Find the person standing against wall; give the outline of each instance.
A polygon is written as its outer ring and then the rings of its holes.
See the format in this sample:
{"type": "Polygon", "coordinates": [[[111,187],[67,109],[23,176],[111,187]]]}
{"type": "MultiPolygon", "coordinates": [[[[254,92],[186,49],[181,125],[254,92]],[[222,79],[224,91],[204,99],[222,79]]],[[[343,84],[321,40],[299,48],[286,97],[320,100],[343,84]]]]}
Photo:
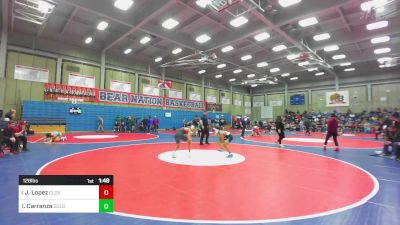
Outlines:
{"type": "Polygon", "coordinates": [[[247,124],[247,120],[248,120],[247,116],[243,116],[241,119],[241,135],[242,139],[244,137],[247,124]]]}
{"type": "Polygon", "coordinates": [[[148,133],[151,133],[153,129],[153,118],[150,116],[148,116],[147,125],[147,129],[148,133]]]}
{"type": "Polygon", "coordinates": [[[16,110],[14,109],[10,109],[10,111],[5,114],[5,118],[7,118],[11,121],[13,121],[15,117],[16,113],[16,110]]]}
{"type": "Polygon", "coordinates": [[[208,144],[209,144],[208,140],[209,136],[209,123],[207,113],[207,111],[204,111],[202,116],[200,120],[201,137],[200,138],[200,145],[203,145],[204,136],[205,138],[205,143],[208,144]]]}
{"type": "Polygon", "coordinates": [[[282,141],[285,137],[284,129],[285,131],[284,125],[282,121],[282,120],[281,116],[277,116],[277,118],[275,124],[277,133],[279,138],[277,142],[275,142],[281,146],[279,147],[284,147],[284,144],[283,146],[282,141]]]}
{"type": "Polygon", "coordinates": [[[333,113],[332,113],[330,118],[327,122],[327,133],[323,149],[325,152],[327,149],[327,142],[329,141],[330,137],[333,137],[334,141],[336,147],[334,151],[339,151],[339,145],[337,140],[338,132],[338,120],[336,119],[336,115],[333,113]]]}
{"type": "Polygon", "coordinates": [[[99,115],[98,118],[98,127],[96,132],[104,132],[104,121],[102,117],[102,116],[99,115]]]}
{"type": "Polygon", "coordinates": [[[157,133],[158,131],[159,124],[159,120],[157,116],[154,116],[153,125],[154,132],[157,133]]]}

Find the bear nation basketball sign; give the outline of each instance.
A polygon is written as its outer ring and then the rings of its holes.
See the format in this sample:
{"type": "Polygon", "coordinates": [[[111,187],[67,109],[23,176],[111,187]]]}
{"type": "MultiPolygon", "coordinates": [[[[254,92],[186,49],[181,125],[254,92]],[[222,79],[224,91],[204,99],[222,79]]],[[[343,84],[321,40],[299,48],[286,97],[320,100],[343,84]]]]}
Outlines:
{"type": "Polygon", "coordinates": [[[349,106],[349,92],[347,91],[337,91],[333,92],[326,92],[326,106],[329,107],[345,106],[349,106]]]}

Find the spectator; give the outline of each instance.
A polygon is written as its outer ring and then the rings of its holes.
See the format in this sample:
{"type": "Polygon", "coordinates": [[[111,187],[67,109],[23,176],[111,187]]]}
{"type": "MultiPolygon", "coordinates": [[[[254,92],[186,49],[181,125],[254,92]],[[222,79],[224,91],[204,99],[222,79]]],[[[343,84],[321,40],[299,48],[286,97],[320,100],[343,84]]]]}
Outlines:
{"type": "Polygon", "coordinates": [[[10,111],[5,114],[5,118],[7,118],[11,121],[13,121],[15,117],[16,113],[16,110],[14,109],[10,109],[10,111]]]}
{"type": "Polygon", "coordinates": [[[103,124],[104,126],[104,121],[102,117],[102,116],[99,115],[98,118],[98,127],[96,131],[97,132],[104,132],[104,128],[103,124]]]}
{"type": "Polygon", "coordinates": [[[153,120],[151,116],[148,116],[147,125],[147,130],[150,134],[153,130],[153,120]]]}
{"type": "Polygon", "coordinates": [[[23,149],[21,150],[23,151],[28,151],[27,144],[27,133],[25,128],[26,124],[26,121],[20,121],[20,123],[15,125],[14,128],[14,135],[17,141],[16,142],[18,147],[23,149]]]}
{"type": "MultiPolygon", "coordinates": [[[[14,131],[15,123],[14,121],[7,121],[7,125],[1,135],[2,135],[1,138],[3,142],[6,146],[10,148],[10,152],[13,154],[18,152],[18,148],[17,141],[14,135],[14,131]]],[[[9,120],[8,116],[7,119],[9,120]]]]}
{"type": "Polygon", "coordinates": [[[154,116],[153,125],[155,134],[156,133],[158,132],[159,124],[159,120],[157,116],[154,116]]]}

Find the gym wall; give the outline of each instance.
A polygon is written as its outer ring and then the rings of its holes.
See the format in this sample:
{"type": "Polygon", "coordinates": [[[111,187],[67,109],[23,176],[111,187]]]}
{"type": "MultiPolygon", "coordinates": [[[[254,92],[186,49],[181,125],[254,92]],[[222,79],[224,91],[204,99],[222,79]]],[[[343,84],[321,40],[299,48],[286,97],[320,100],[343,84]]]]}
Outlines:
{"type": "MultiPolygon", "coordinates": [[[[105,105],[85,104],[79,104],[75,105],[70,103],[34,101],[23,101],[23,117],[26,118],[40,117],[51,118],[66,118],[67,124],[66,131],[93,131],[97,129],[97,118],[100,114],[104,120],[104,130],[112,130],[114,125],[115,119],[118,116],[126,117],[129,116],[135,116],[140,123],[144,116],[157,116],[160,121],[160,128],[163,129],[167,128],[172,129],[173,127],[178,128],[182,126],[183,118],[187,121],[192,119],[196,115],[201,116],[202,112],[200,111],[159,109],[139,107],[129,107],[105,105]],[[75,106],[82,108],[82,114],[78,115],[69,114],[69,108],[74,107],[75,106]],[[172,113],[170,118],[165,117],[166,112],[172,113]]],[[[229,125],[231,122],[230,114],[224,113],[215,113],[209,112],[209,118],[214,118],[218,115],[223,115],[229,125]]]]}

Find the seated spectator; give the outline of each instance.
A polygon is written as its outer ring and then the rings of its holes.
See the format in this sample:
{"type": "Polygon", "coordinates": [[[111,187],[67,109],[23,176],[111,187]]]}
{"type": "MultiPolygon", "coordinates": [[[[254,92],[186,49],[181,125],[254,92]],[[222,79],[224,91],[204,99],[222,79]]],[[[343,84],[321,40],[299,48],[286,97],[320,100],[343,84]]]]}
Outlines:
{"type": "Polygon", "coordinates": [[[28,151],[27,144],[27,136],[26,127],[25,127],[27,123],[25,122],[27,121],[20,121],[20,123],[15,125],[14,130],[14,135],[17,140],[17,143],[18,147],[22,148],[22,151],[28,151]]]}
{"type": "Polygon", "coordinates": [[[5,118],[7,118],[11,121],[14,120],[16,114],[16,110],[14,109],[10,109],[10,111],[5,114],[5,118]]]}
{"type": "Polygon", "coordinates": [[[17,140],[14,135],[14,129],[15,125],[16,125],[14,121],[9,121],[9,118],[7,118],[7,125],[1,134],[1,139],[3,144],[9,148],[10,148],[10,152],[13,154],[18,152],[19,151],[18,149],[17,140]]]}

